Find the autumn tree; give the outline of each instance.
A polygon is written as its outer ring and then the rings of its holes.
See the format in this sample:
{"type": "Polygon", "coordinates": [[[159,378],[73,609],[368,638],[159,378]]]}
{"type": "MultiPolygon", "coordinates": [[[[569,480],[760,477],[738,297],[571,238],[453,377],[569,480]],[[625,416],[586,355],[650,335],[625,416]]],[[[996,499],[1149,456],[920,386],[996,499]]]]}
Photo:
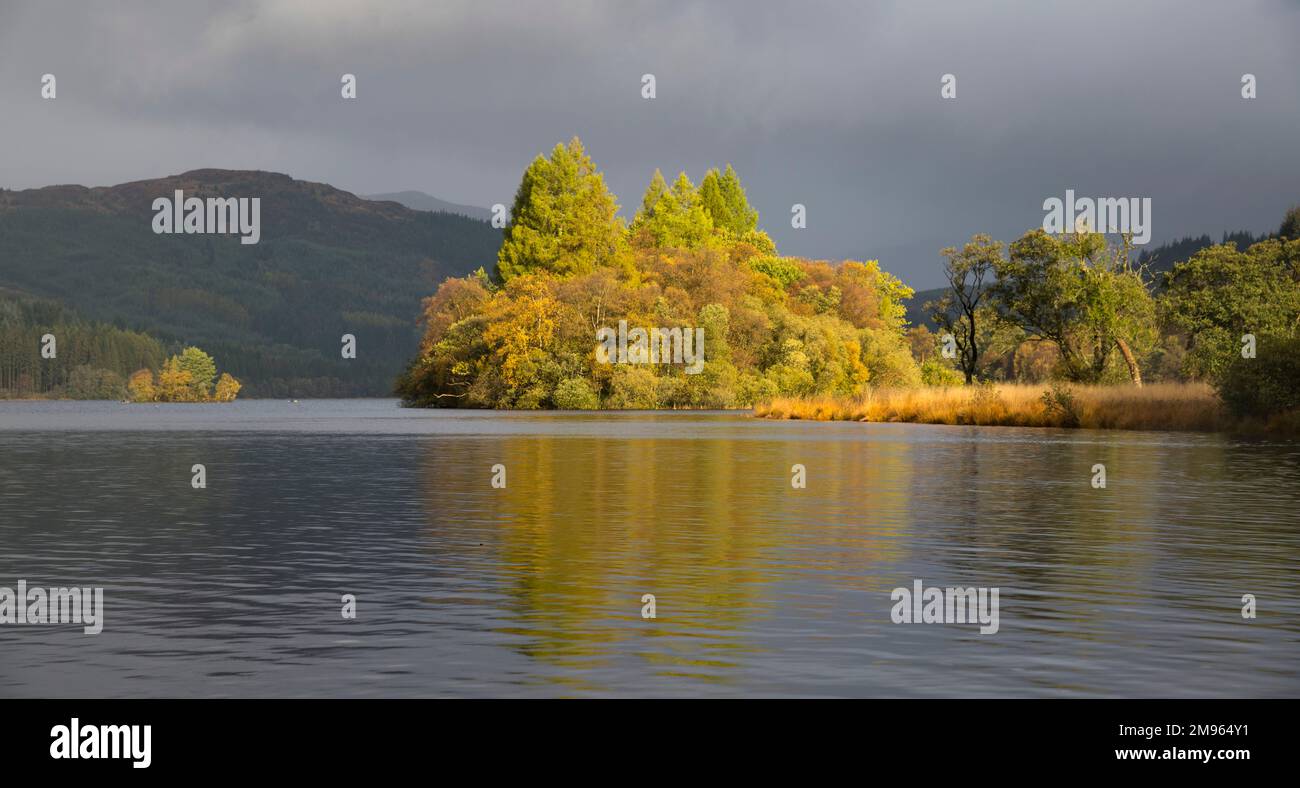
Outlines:
{"type": "MultiPolygon", "coordinates": [[[[656,168],[646,189],[643,194],[641,206],[637,213],[637,219],[649,218],[654,212],[661,198],[669,192],[669,187],[660,169],[656,168]]],[[[633,228],[637,228],[637,224],[634,220],[633,228]]]]}
{"type": "Polygon", "coordinates": [[[882,330],[902,335],[906,322],[906,306],[904,302],[912,298],[914,291],[895,276],[881,269],[878,260],[855,261],[847,259],[834,269],[834,278],[830,284],[839,291],[838,313],[856,327],[882,330]]]}
{"type": "Polygon", "coordinates": [[[748,203],[747,196],[734,169],[729,163],[721,175],[716,168],[708,171],[700,185],[699,196],[702,207],[709,215],[715,227],[740,237],[757,228],[758,214],[748,203]]]}
{"type": "Polygon", "coordinates": [[[178,356],[172,356],[164,364],[158,375],[157,390],[157,396],[161,401],[170,402],[186,401],[191,398],[193,390],[193,378],[190,372],[182,368],[178,356]]]}
{"type": "Polygon", "coordinates": [[[618,205],[578,138],[574,137],[567,145],[557,144],[549,157],[538,156],[526,169],[515,197],[510,222],[506,227],[497,262],[497,278],[503,282],[529,272],[547,272],[562,276],[587,273],[599,266],[623,266],[626,261],[626,230],[617,215],[618,205]]]}
{"type": "Polygon", "coordinates": [[[648,240],[650,244],[657,247],[691,249],[704,245],[712,236],[714,225],[700,198],[700,194],[685,172],[680,173],[670,188],[666,186],[661,173],[657,170],[643,197],[642,207],[634,219],[631,230],[635,238],[648,240]]]}
{"type": "Polygon", "coordinates": [[[213,398],[219,402],[229,402],[234,400],[242,386],[240,382],[228,373],[223,372],[217,382],[213,398]]]}
{"type": "Polygon", "coordinates": [[[550,360],[548,355],[554,336],[559,305],[553,296],[545,278],[539,274],[514,278],[503,291],[499,292],[488,307],[494,318],[482,333],[482,340],[490,350],[490,357],[479,363],[492,363],[504,386],[503,396],[515,407],[535,408],[540,406],[550,392],[546,387],[543,372],[550,360]]]}
{"type": "Polygon", "coordinates": [[[148,369],[140,369],[131,375],[127,384],[129,395],[134,402],[147,402],[154,401],[157,397],[157,390],[154,383],[154,373],[148,369]]]}
{"type": "Polygon", "coordinates": [[[459,278],[448,278],[439,287],[435,294],[423,301],[422,321],[426,328],[420,351],[426,355],[432,352],[434,345],[441,340],[451,326],[475,313],[491,295],[478,279],[471,277],[459,278]]]}
{"type": "Polygon", "coordinates": [[[680,173],[671,186],[665,181],[661,172],[656,170],[643,196],[641,205],[631,226],[631,237],[635,245],[642,247],[693,249],[705,246],[729,248],[739,256],[774,256],[777,248],[768,235],[757,228],[758,214],[750,205],[736,171],[729,164],[722,174],[715,168],[707,171],[698,189],[693,185],[685,172],[680,173]]]}

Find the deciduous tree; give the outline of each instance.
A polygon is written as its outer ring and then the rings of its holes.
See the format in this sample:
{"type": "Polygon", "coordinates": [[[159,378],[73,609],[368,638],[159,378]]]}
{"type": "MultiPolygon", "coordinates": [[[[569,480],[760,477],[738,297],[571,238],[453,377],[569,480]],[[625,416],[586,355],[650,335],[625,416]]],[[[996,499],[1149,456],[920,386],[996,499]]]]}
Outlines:
{"type": "Polygon", "coordinates": [[[1100,382],[1116,349],[1121,353],[1131,380],[1141,386],[1137,355],[1156,342],[1155,303],[1141,274],[1129,266],[1127,238],[1121,247],[1111,248],[1103,235],[1087,232],[1054,236],[1035,228],[1011,245],[1009,258],[996,264],[998,280],[992,291],[998,316],[1023,330],[1029,340],[1054,342],[1060,353],[1063,374],[1076,382],[1100,382]]]}
{"type": "Polygon", "coordinates": [[[968,385],[973,383],[985,347],[981,342],[978,320],[981,313],[981,304],[988,294],[988,288],[1002,259],[1002,244],[985,234],[976,234],[960,250],[954,247],[947,247],[940,253],[946,258],[943,271],[949,283],[949,290],[936,302],[930,304],[932,317],[942,334],[951,334],[955,345],[957,365],[962,372],[968,385]]]}

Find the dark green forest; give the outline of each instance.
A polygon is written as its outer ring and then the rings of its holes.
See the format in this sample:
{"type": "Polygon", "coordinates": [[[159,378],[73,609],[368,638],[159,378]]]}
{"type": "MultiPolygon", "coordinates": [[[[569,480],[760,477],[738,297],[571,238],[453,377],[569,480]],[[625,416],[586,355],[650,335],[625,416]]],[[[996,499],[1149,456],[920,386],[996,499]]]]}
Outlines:
{"type": "MultiPolygon", "coordinates": [[[[420,299],[438,280],[467,273],[496,255],[501,233],[485,222],[451,214],[414,211],[392,202],[369,201],[331,187],[268,172],[200,170],[173,177],[103,188],[59,186],[23,191],[0,191],[0,276],[1,300],[50,301],[67,308],[79,325],[123,328],[153,336],[162,353],[197,344],[222,361],[223,367],[245,384],[244,396],[388,396],[396,375],[419,345],[420,299]],[[151,231],[152,201],[180,189],[188,196],[261,197],[261,241],[242,246],[237,235],[156,235],[151,231]],[[341,336],[356,336],[356,359],[341,358],[341,336]]],[[[11,302],[9,323],[36,321],[4,339],[6,359],[40,351],[27,335],[53,323],[40,307],[21,307],[11,302]]],[[[52,370],[32,382],[38,394],[65,383],[68,372],[52,370]]],[[[108,358],[97,366],[115,370],[117,362],[108,358]]]]}
{"type": "Polygon", "coordinates": [[[135,370],[160,366],[166,356],[162,345],[156,338],[109,324],[86,321],[57,302],[29,298],[0,290],[0,397],[25,397],[44,394],[80,399],[116,399],[125,395],[127,378],[135,370]],[[48,334],[55,337],[54,358],[42,356],[42,338],[48,334]]]}

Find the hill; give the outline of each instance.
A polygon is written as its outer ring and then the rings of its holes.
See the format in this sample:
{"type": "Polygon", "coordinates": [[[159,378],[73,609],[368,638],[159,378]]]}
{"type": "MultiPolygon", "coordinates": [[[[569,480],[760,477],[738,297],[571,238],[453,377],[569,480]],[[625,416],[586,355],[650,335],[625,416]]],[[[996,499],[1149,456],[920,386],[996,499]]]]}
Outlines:
{"type": "Polygon", "coordinates": [[[420,191],[403,191],[391,193],[364,195],[364,199],[375,201],[393,201],[413,210],[448,213],[485,221],[491,221],[491,211],[485,208],[459,204],[443,200],[420,191]]]}
{"type": "Polygon", "coordinates": [[[937,326],[930,318],[924,309],[926,302],[939,300],[949,289],[944,287],[921,291],[916,291],[911,299],[905,302],[906,316],[909,325],[927,325],[932,331],[937,330],[937,326]]]}
{"type": "Polygon", "coordinates": [[[169,177],[98,188],[64,185],[19,191],[0,190],[0,287],[64,304],[84,319],[149,333],[169,347],[196,344],[214,355],[220,364],[245,383],[248,396],[385,396],[418,344],[420,301],[443,277],[464,275],[494,261],[501,235],[487,223],[454,214],[416,211],[394,202],[367,200],[330,186],[271,172],[201,169],[169,177]],[[153,200],[171,197],[179,189],[187,197],[260,197],[261,242],[244,246],[237,235],[153,233],[153,200]],[[357,338],[357,358],[341,358],[341,336],[348,332],[357,338]]]}

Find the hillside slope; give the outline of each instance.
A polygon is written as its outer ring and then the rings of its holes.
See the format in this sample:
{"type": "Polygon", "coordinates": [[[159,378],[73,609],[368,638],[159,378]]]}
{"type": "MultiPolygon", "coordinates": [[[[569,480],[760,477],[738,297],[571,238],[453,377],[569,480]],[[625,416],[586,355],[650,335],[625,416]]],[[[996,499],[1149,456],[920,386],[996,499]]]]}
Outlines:
{"type": "Polygon", "coordinates": [[[392,193],[363,195],[364,199],[375,201],[392,201],[414,210],[450,213],[490,222],[492,212],[485,208],[455,203],[443,200],[420,191],[403,191],[392,193]]]}
{"type": "Polygon", "coordinates": [[[62,185],[22,191],[0,191],[0,286],[61,302],[87,318],[146,332],[169,344],[195,344],[215,355],[222,367],[246,382],[249,396],[389,395],[393,380],[417,348],[419,303],[446,276],[461,276],[481,266],[491,267],[501,236],[488,223],[452,214],[415,211],[393,202],[372,202],[324,184],[299,181],[278,173],[205,169],[170,177],[96,188],[62,185]],[[242,245],[238,235],[153,233],[153,199],[172,196],[177,189],[187,197],[260,197],[262,235],[258,244],[242,245]],[[341,336],[349,332],[357,337],[357,359],[341,359],[341,336]]]}

